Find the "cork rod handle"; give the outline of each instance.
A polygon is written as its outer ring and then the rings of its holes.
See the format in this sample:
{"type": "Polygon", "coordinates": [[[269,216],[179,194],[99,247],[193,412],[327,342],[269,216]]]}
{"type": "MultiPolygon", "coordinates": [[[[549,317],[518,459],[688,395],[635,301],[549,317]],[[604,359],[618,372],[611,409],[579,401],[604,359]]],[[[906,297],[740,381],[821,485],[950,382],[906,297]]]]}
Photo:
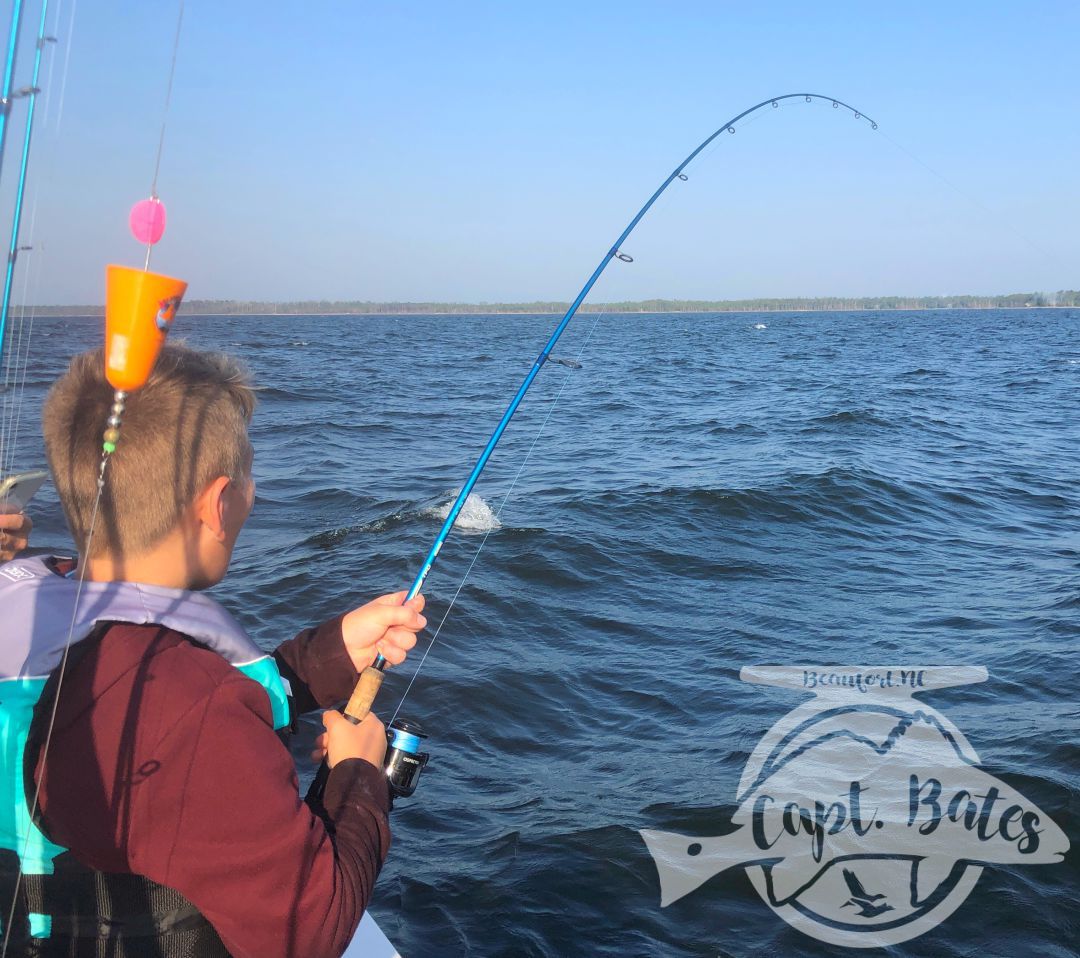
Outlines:
{"type": "Polygon", "coordinates": [[[362,672],[350,698],[344,709],[345,717],[355,724],[359,724],[370,712],[374,700],[382,684],[384,677],[384,672],[370,665],[362,672]]]}

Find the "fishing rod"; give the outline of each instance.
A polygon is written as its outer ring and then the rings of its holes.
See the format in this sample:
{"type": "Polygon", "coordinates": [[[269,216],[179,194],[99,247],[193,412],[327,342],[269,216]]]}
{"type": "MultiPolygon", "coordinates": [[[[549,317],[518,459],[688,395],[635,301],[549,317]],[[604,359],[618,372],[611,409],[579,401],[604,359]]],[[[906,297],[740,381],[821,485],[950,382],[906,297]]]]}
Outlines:
{"type": "MultiPolygon", "coordinates": [[[[30,86],[20,93],[28,96],[28,103],[23,145],[12,218],[12,224],[2,297],[0,297],[0,362],[3,358],[5,338],[16,259],[20,248],[18,244],[29,159],[35,109],[43,51],[47,43],[55,42],[55,38],[46,36],[46,24],[49,0],[42,0],[40,21],[30,86]]],[[[5,88],[3,110],[5,117],[9,109],[8,91],[9,79],[5,74],[5,88]]],[[[14,66],[14,56],[12,51],[9,62],[14,66]]]]}
{"type": "MultiPolygon", "coordinates": [[[[659,198],[675,180],[688,181],[685,168],[723,132],[734,134],[736,123],[765,107],[778,108],[781,101],[803,97],[808,104],[816,100],[830,103],[834,109],[844,108],[857,119],[865,119],[875,131],[879,125],[859,110],[841,100],[815,93],[791,93],[764,100],[730,119],[704,140],[672,171],[640,209],[608,250],[573,301],[544,346],[498,423],[451,507],[404,600],[408,601],[419,593],[476,482],[526,393],[549,358],[552,350],[575,315],[585,298],[613,259],[630,264],[634,259],[622,250],[622,245],[659,198]]],[[[395,770],[403,760],[410,767],[402,769],[411,788],[402,794],[410,794],[427,758],[418,752],[420,737],[417,727],[408,723],[393,722],[390,731],[390,766],[388,770],[393,785],[395,770]],[[410,725],[407,731],[396,726],[410,725]],[[416,759],[408,764],[410,754],[416,759]]],[[[384,679],[387,660],[378,653],[373,663],[362,672],[352,694],[343,711],[349,721],[358,724],[366,717],[384,679]]],[[[319,795],[325,783],[328,768],[324,760],[308,795],[319,795]]]]}
{"type": "Polygon", "coordinates": [[[0,168],[2,168],[2,161],[8,117],[11,105],[11,89],[16,62],[19,36],[22,18],[23,0],[13,0],[6,59],[0,96],[0,168]]]}

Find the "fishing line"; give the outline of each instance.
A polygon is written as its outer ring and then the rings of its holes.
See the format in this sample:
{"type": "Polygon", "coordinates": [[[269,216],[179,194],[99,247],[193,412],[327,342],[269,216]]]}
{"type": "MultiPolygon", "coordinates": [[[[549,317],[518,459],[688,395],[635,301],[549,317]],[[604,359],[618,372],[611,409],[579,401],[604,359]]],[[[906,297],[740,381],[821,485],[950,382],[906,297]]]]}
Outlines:
{"type": "MultiPolygon", "coordinates": [[[[28,373],[30,350],[37,309],[37,305],[30,305],[27,320],[27,302],[31,287],[38,288],[42,262],[40,257],[32,257],[23,274],[22,300],[17,325],[19,337],[15,347],[15,375],[11,390],[11,419],[6,428],[6,439],[0,439],[0,449],[7,449],[7,462],[0,465],[0,474],[13,473],[21,423],[21,415],[28,373]],[[31,271],[35,281],[31,284],[31,271]]],[[[30,218],[30,236],[33,237],[36,223],[37,204],[35,199],[30,218]]],[[[5,391],[5,401],[9,397],[5,391]]]]}
{"type": "MultiPolygon", "coordinates": [[[[547,413],[529,447],[495,514],[495,523],[487,529],[435,630],[431,639],[409,681],[387,726],[392,724],[397,717],[404,703],[439,636],[479,557],[492,533],[496,530],[498,521],[513,491],[555,410],[563,392],[573,376],[575,368],[581,368],[580,360],[598,324],[605,315],[605,311],[601,310],[597,314],[584,339],[575,360],[575,366],[569,366],[561,384],[550,404],[547,413]]],[[[552,359],[556,362],[563,361],[552,359]]]]}
{"type": "Polygon", "coordinates": [[[67,80],[69,72],[69,64],[71,52],[75,18],[78,0],[73,0],[69,18],[67,38],[61,82],[59,101],[56,124],[56,130],[60,129],[65,101],[67,80]]]}
{"type": "Polygon", "coordinates": [[[922,159],[886,133],[882,132],[882,136],[895,148],[924,169],[966,201],[981,211],[997,226],[1003,224],[1015,236],[1029,245],[1032,249],[1049,258],[1062,261],[1060,255],[1047,250],[1028,236],[1017,229],[1012,223],[1010,217],[992,209],[976,197],[961,188],[922,159]]]}
{"type": "MultiPolygon", "coordinates": [[[[26,317],[26,304],[29,270],[23,270],[22,303],[19,307],[11,307],[6,338],[6,347],[3,354],[2,407],[0,411],[0,476],[10,474],[15,459],[16,435],[16,424],[19,418],[18,398],[19,384],[26,379],[21,374],[27,328],[26,317]]],[[[36,206],[31,215],[31,225],[36,217],[36,206]]]]}
{"type": "MultiPolygon", "coordinates": [[[[696,161],[703,166],[716,152],[724,143],[728,142],[727,138],[718,138],[696,161]]],[[[745,119],[740,124],[739,129],[743,129],[772,115],[771,112],[761,112],[745,119]]],[[[732,135],[736,130],[733,126],[731,130],[732,135]]]]}
{"type": "MultiPolygon", "coordinates": [[[[44,89],[44,102],[42,107],[44,115],[43,128],[48,128],[49,108],[53,86],[52,81],[56,61],[56,57],[50,57],[44,89]]],[[[63,0],[57,0],[51,36],[55,39],[59,32],[59,23],[63,9],[63,0]]]]}
{"type": "MultiPolygon", "coordinates": [[[[78,567],[77,586],[70,625],[58,668],[58,674],[55,694],[50,708],[45,739],[39,754],[38,763],[44,773],[55,722],[75,627],[87,572],[89,551],[99,511],[99,507],[104,487],[109,454],[103,453],[100,465],[95,498],[85,542],[86,551],[82,553],[78,567]]],[[[40,799],[42,776],[36,776],[35,788],[29,814],[30,825],[24,840],[23,853],[18,856],[19,861],[12,902],[4,929],[4,935],[0,958],[6,958],[15,912],[19,898],[19,891],[23,874],[23,859],[28,851],[40,799]]]]}
{"type": "MultiPolygon", "coordinates": [[[[169,114],[180,39],[184,13],[184,0],[180,0],[176,28],[174,38],[163,112],[151,189],[150,200],[158,201],[157,187],[169,114]]],[[[149,270],[154,242],[147,242],[144,270],[149,270]]]]}
{"type": "MultiPolygon", "coordinates": [[[[5,357],[3,387],[3,399],[2,422],[0,422],[0,475],[10,474],[15,457],[16,437],[16,425],[19,419],[18,398],[18,387],[21,380],[19,364],[23,358],[26,327],[26,311],[24,306],[19,308],[18,315],[12,318],[9,333],[9,348],[5,357]]],[[[23,286],[23,294],[27,293],[25,280],[23,286]]]]}

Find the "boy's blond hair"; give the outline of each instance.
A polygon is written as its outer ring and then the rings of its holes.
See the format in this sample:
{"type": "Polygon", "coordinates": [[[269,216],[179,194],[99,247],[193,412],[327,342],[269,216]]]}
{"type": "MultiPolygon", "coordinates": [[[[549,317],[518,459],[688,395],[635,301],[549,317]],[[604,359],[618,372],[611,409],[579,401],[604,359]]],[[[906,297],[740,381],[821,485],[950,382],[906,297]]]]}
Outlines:
{"type": "MultiPolygon", "coordinates": [[[[135,556],[158,544],[177,524],[185,508],[215,479],[222,475],[238,481],[249,476],[252,450],[246,434],[256,401],[247,373],[235,360],[221,353],[196,351],[179,345],[165,345],[146,386],[127,397],[116,451],[110,457],[88,557],[107,555],[115,559],[135,556]]],[[[43,411],[43,432],[50,467],[75,545],[84,551],[96,494],[104,433],[115,392],[106,380],[103,352],[98,350],[76,356],[48,394],[43,411]]]]}

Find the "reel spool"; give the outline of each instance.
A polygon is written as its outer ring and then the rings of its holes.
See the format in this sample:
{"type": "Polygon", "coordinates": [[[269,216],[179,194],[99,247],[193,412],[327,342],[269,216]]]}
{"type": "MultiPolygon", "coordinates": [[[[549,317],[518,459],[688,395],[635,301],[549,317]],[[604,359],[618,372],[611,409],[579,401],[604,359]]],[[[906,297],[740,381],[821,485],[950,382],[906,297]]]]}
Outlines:
{"type": "Polygon", "coordinates": [[[414,793],[421,773],[428,763],[429,753],[419,751],[422,740],[428,737],[418,723],[398,718],[387,728],[388,747],[384,766],[394,797],[409,797],[414,793]]]}

